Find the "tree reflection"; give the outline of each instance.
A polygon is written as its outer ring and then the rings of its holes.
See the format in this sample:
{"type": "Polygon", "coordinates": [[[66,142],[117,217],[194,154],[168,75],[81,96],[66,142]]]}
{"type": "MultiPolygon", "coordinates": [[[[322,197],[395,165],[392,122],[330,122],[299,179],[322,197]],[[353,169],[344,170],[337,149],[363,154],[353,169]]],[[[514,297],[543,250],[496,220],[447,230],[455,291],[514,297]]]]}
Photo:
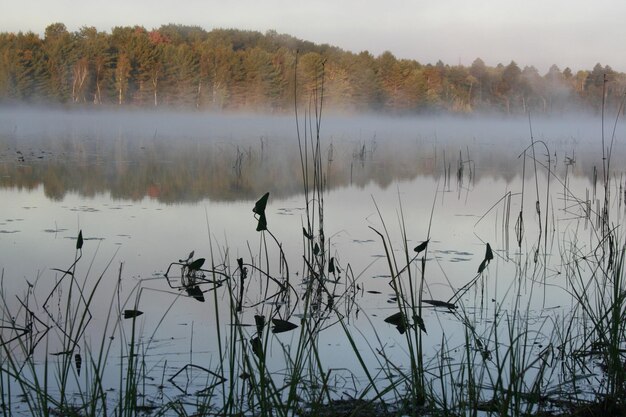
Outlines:
{"type": "MultiPolygon", "coordinates": [[[[204,142],[194,139],[171,141],[160,139],[147,140],[142,138],[119,137],[113,140],[68,138],[57,140],[42,140],[29,143],[27,148],[19,148],[9,136],[0,137],[0,187],[32,190],[42,185],[47,198],[61,201],[67,193],[76,193],[87,197],[109,192],[113,198],[134,201],[150,198],[166,203],[193,202],[208,198],[215,201],[251,200],[267,190],[280,197],[287,197],[301,192],[301,176],[297,145],[284,140],[265,138],[261,141],[204,142]]],[[[371,183],[385,188],[398,181],[409,181],[421,176],[436,178],[444,174],[444,155],[446,165],[457,166],[459,157],[466,158],[467,151],[476,167],[473,180],[478,181],[485,177],[510,182],[521,173],[517,156],[508,146],[480,146],[464,149],[454,145],[441,145],[425,142],[379,140],[375,142],[334,141],[327,144],[327,189],[351,186],[364,187],[371,183]]],[[[592,158],[580,158],[575,165],[567,167],[569,175],[584,176],[591,180],[593,171],[592,158]]],[[[565,169],[564,161],[569,148],[557,156],[555,170],[565,169]]]]}

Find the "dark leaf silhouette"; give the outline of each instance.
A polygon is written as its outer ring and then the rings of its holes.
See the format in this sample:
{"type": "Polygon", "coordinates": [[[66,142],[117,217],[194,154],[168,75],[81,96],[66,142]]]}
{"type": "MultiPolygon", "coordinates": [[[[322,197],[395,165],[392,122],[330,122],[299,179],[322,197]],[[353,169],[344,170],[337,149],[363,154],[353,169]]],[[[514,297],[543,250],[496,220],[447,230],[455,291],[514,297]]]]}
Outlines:
{"type": "Polygon", "coordinates": [[[253,352],[257,357],[262,358],[263,353],[262,350],[262,342],[261,340],[258,336],[251,339],[251,348],[253,352]]]}
{"type": "Polygon", "coordinates": [[[487,259],[484,259],[481,263],[478,269],[478,274],[481,274],[483,272],[486,267],[488,263],[487,259]]]}
{"type": "Polygon", "coordinates": [[[491,247],[489,243],[487,243],[486,246],[486,251],[484,260],[481,263],[478,270],[478,274],[482,273],[491,260],[494,259],[493,253],[491,247]]]}
{"type": "Polygon", "coordinates": [[[306,229],[304,227],[302,228],[303,234],[307,239],[312,240],[313,238],[313,236],[307,233],[306,229]]]}
{"type": "Polygon", "coordinates": [[[56,356],[69,355],[73,352],[71,350],[69,351],[63,351],[52,353],[51,354],[52,356],[56,356]]]}
{"type": "Polygon", "coordinates": [[[404,316],[402,312],[398,312],[384,319],[384,321],[390,324],[397,325],[403,322],[404,320],[404,316]]]}
{"type": "Polygon", "coordinates": [[[238,266],[240,270],[242,270],[244,266],[243,263],[243,258],[238,258],[237,261],[238,266]]]}
{"type": "Polygon", "coordinates": [[[445,307],[449,309],[456,309],[456,305],[452,303],[447,302],[438,300],[422,300],[422,302],[428,304],[432,305],[436,307],[445,307]]]}
{"type": "Polygon", "coordinates": [[[123,317],[124,315],[124,319],[127,319],[137,317],[143,314],[143,312],[138,310],[124,310],[123,317]]]}
{"type": "Polygon", "coordinates": [[[267,230],[267,221],[265,215],[266,214],[261,214],[259,217],[257,225],[256,231],[262,231],[267,230]]]}
{"type": "Polygon", "coordinates": [[[318,244],[316,242],[314,246],[313,253],[314,255],[318,255],[320,251],[320,248],[318,244]]]}
{"type": "Polygon", "coordinates": [[[257,330],[257,333],[259,336],[262,335],[264,326],[265,326],[265,316],[263,315],[255,315],[254,317],[257,330]]]}
{"type": "Polygon", "coordinates": [[[80,354],[75,354],[75,358],[74,356],[76,368],[78,376],[80,376],[81,369],[82,363],[82,359],[80,354]]]}
{"type": "Polygon", "coordinates": [[[269,196],[269,192],[268,192],[262,196],[255,204],[254,209],[253,207],[253,212],[261,216],[265,216],[265,210],[269,196]]]}
{"type": "Polygon", "coordinates": [[[331,258],[329,262],[328,272],[334,274],[335,272],[335,264],[334,257],[331,257],[331,258]]]}
{"type": "Polygon", "coordinates": [[[384,321],[388,323],[396,326],[396,328],[400,334],[404,334],[406,330],[406,320],[402,312],[398,312],[384,319],[384,321]]]}
{"type": "Polygon", "coordinates": [[[296,324],[291,323],[291,322],[279,319],[272,319],[272,325],[273,323],[272,332],[275,333],[280,333],[290,331],[298,327],[296,324]]]}
{"type": "Polygon", "coordinates": [[[487,243],[486,246],[486,251],[485,258],[488,262],[489,261],[494,259],[493,253],[491,247],[489,243],[487,243]]]}
{"type": "Polygon", "coordinates": [[[192,297],[201,302],[204,302],[205,300],[204,296],[202,291],[198,285],[193,285],[195,286],[189,286],[185,287],[185,289],[187,293],[190,297],[192,297]]]}
{"type": "Polygon", "coordinates": [[[193,258],[195,251],[192,250],[186,259],[180,259],[179,262],[181,263],[185,263],[191,259],[193,258]]]}
{"type": "Polygon", "coordinates": [[[400,334],[404,334],[406,331],[406,325],[404,323],[400,323],[402,324],[396,325],[396,328],[400,334]]]}
{"type": "Polygon", "coordinates": [[[78,236],[76,245],[76,249],[78,250],[82,249],[83,243],[83,239],[82,230],[80,230],[78,236]]]}
{"type": "Polygon", "coordinates": [[[189,269],[193,271],[197,271],[198,270],[202,267],[205,262],[205,258],[200,258],[194,261],[189,265],[189,269]]]}
{"type": "Polygon", "coordinates": [[[416,248],[415,246],[414,251],[418,254],[426,249],[428,245],[429,241],[429,239],[419,244],[416,248]]]}
{"type": "Polygon", "coordinates": [[[415,323],[424,333],[427,333],[425,326],[425,324],[421,316],[416,315],[415,314],[413,318],[415,323]]]}

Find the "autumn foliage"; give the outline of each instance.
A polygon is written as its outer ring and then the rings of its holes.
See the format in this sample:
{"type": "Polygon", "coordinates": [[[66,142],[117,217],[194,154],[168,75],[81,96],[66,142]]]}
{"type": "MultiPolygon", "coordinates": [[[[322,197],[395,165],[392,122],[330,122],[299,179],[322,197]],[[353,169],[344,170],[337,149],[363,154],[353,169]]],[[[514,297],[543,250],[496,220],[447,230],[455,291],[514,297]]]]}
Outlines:
{"type": "Polygon", "coordinates": [[[81,105],[108,105],[286,112],[293,108],[296,81],[300,100],[306,100],[306,91],[312,91],[320,73],[324,72],[325,105],[336,110],[351,111],[374,111],[405,114],[434,111],[465,113],[478,111],[514,114],[531,110],[536,113],[556,113],[574,109],[600,110],[604,90],[608,106],[617,108],[626,87],[626,74],[614,72],[610,67],[597,64],[590,70],[559,69],[555,64],[543,75],[533,66],[520,67],[516,62],[489,67],[478,57],[471,65],[423,64],[414,60],[398,59],[390,51],[374,57],[370,52],[353,53],[328,45],[319,45],[272,31],[263,33],[249,31],[216,29],[207,31],[199,27],[168,25],[149,31],[142,27],[114,27],[110,33],[100,32],[91,26],[70,33],[63,23],[53,23],[46,28],[43,38],[33,33],[0,33],[0,102],[59,103],[81,105]]]}

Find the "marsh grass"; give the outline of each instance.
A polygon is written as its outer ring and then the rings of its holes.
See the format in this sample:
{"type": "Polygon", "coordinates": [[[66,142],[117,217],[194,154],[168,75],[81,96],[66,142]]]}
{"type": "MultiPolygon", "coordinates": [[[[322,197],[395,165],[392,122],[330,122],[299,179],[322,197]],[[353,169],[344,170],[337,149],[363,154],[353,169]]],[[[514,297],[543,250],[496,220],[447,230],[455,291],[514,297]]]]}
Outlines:
{"type": "MultiPolygon", "coordinates": [[[[499,211],[502,242],[492,244],[478,236],[486,252],[480,265],[472,266],[460,288],[449,282],[449,298],[433,299],[430,286],[434,267],[431,245],[436,234],[435,194],[430,219],[422,225],[407,224],[402,201],[397,202],[397,227],[393,227],[374,200],[379,222],[369,228],[382,247],[394,304],[383,320],[360,308],[361,275],[333,249],[331,233],[324,229],[326,176],[332,157],[322,142],[321,132],[324,97],[324,62],[318,62],[316,86],[310,92],[310,103],[302,114],[296,106],[296,127],[303,185],[302,250],[300,259],[289,259],[272,227],[274,219],[266,212],[271,203],[271,192],[260,197],[250,212],[256,223],[257,244],[248,244],[248,253],[234,260],[228,249],[217,246],[209,228],[208,258],[194,258],[194,252],[172,263],[160,281],[171,301],[148,331],[141,310],[151,302],[151,290],[143,280],[123,292],[124,272],[121,264],[100,333],[92,333],[94,304],[105,299],[100,287],[112,261],[93,281],[81,268],[84,261],[82,230],[76,241],[76,255],[69,267],[54,270],[59,274],[52,290],[35,282],[13,303],[2,287],[2,322],[0,368],[0,394],[3,415],[64,416],[210,415],[231,416],[469,416],[590,415],[623,413],[626,390],[626,285],[624,281],[624,238],[619,224],[611,221],[612,208],[621,204],[621,190],[611,199],[610,157],[615,131],[603,162],[604,197],[592,211],[589,196],[580,199],[568,190],[567,172],[574,159],[567,160],[564,180],[557,177],[547,144],[534,139],[529,119],[531,144],[521,153],[522,189],[516,193],[508,191],[481,216],[476,224],[484,222],[491,211],[499,211]],[[216,349],[209,364],[198,361],[194,348],[192,324],[188,360],[168,365],[168,357],[154,362],[151,357],[156,333],[180,299],[206,306],[216,349]],[[357,367],[352,369],[327,366],[322,340],[330,328],[342,338],[357,367]],[[574,218],[571,230],[555,222],[550,182],[559,181],[574,218]],[[545,310],[547,285],[560,286],[569,295],[570,309],[545,310]],[[402,355],[393,353],[379,326],[395,327],[402,355]],[[521,207],[514,227],[518,250],[509,255],[510,218],[514,203],[521,207]],[[527,209],[526,170],[532,164],[536,203],[527,209]],[[583,224],[592,228],[590,244],[579,241],[576,232],[583,224]],[[502,265],[512,265],[514,277],[505,281],[499,276],[502,265]],[[353,326],[359,313],[370,329],[353,326]],[[543,307],[538,313],[533,300],[543,294],[543,307]],[[116,389],[109,388],[112,373],[116,379],[116,389]],[[419,228],[427,232],[413,239],[419,228]],[[535,221],[535,232],[526,228],[535,221]],[[545,150],[544,159],[535,148],[545,150]],[[45,301],[38,303],[41,290],[45,301]]],[[[467,148],[466,158],[460,151],[457,166],[457,188],[473,180],[476,168],[467,148]]],[[[352,158],[364,165],[375,150],[374,140],[368,149],[362,144],[352,158]]],[[[443,156],[443,184],[438,193],[450,189],[451,163],[443,156]]],[[[238,148],[234,175],[240,179],[245,155],[238,148]]]]}

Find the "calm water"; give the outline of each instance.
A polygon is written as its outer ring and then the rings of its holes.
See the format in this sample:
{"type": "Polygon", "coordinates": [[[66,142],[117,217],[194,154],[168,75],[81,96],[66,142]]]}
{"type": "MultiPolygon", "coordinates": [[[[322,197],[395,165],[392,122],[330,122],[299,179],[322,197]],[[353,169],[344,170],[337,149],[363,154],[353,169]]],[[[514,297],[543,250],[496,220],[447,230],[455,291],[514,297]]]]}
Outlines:
{"type": "MultiPolygon", "coordinates": [[[[77,272],[91,286],[101,274],[104,278],[91,311],[95,318],[84,343],[98,345],[110,304],[117,301],[115,288],[121,266],[121,300],[131,297],[127,307],[132,309],[137,289],[142,289],[138,308],[146,313],[139,320],[153,376],[172,375],[187,363],[217,364],[214,298],[210,291],[203,304],[168,286],[163,274],[170,264],[195,251],[195,258],[212,258],[217,267],[236,268],[236,258],[262,263],[261,239],[252,211],[255,201],[268,191],[267,226],[283,245],[296,289],[303,274],[302,262],[304,207],[301,170],[293,118],[232,115],[20,111],[3,109],[0,115],[0,266],[9,309],[17,309],[14,294],[24,297],[32,284],[33,309],[41,313],[42,303],[61,274],[53,268],[64,269],[73,264],[77,232],[82,229],[85,242],[77,272]]],[[[548,145],[552,176],[547,190],[547,153],[543,145],[536,146],[537,177],[531,151],[522,156],[531,139],[528,119],[429,118],[415,119],[329,117],[322,122],[322,141],[327,187],[324,226],[329,249],[343,272],[350,265],[354,282],[339,279],[336,292],[350,292],[350,298],[340,298],[365,358],[375,364],[376,355],[365,341],[377,336],[389,355],[400,363],[406,358],[400,334],[382,319],[396,311],[382,242],[369,226],[382,231],[384,219],[398,256],[402,256],[401,219],[404,223],[410,250],[430,236],[424,299],[448,300],[456,290],[474,278],[488,241],[497,255],[483,279],[462,297],[467,311],[479,322],[493,316],[494,305],[512,305],[511,288],[520,285],[540,328],[548,314],[566,314],[572,302],[561,279],[561,250],[574,235],[582,247],[591,244],[595,214],[585,218],[586,200],[595,211],[597,199],[603,199],[600,119],[576,117],[533,120],[533,136],[548,145]],[[536,281],[516,282],[516,260],[538,249],[538,261],[525,264],[536,281]],[[534,210],[538,194],[544,223],[546,197],[550,227],[547,242],[539,234],[540,221],[534,210]],[[518,246],[514,222],[523,207],[525,231],[518,246]]],[[[337,392],[358,393],[359,367],[340,329],[331,327],[320,335],[321,354],[328,369],[335,369],[337,392]]],[[[463,333],[455,316],[430,308],[424,315],[428,349],[436,353],[444,334],[449,347],[462,346],[463,333]]],[[[619,123],[611,161],[613,220],[618,224],[624,220],[623,123],[619,123]]],[[[254,325],[253,315],[266,313],[271,307],[264,301],[263,282],[250,281],[242,321],[254,325]]],[[[219,311],[227,316],[226,295],[218,289],[219,311]]],[[[550,333],[546,328],[536,332],[537,350],[550,333]]],[[[276,352],[270,360],[280,371],[282,356],[276,352]]],[[[289,345],[293,332],[275,336],[289,345]]],[[[176,396],[177,387],[165,384],[165,391],[176,396]]]]}

